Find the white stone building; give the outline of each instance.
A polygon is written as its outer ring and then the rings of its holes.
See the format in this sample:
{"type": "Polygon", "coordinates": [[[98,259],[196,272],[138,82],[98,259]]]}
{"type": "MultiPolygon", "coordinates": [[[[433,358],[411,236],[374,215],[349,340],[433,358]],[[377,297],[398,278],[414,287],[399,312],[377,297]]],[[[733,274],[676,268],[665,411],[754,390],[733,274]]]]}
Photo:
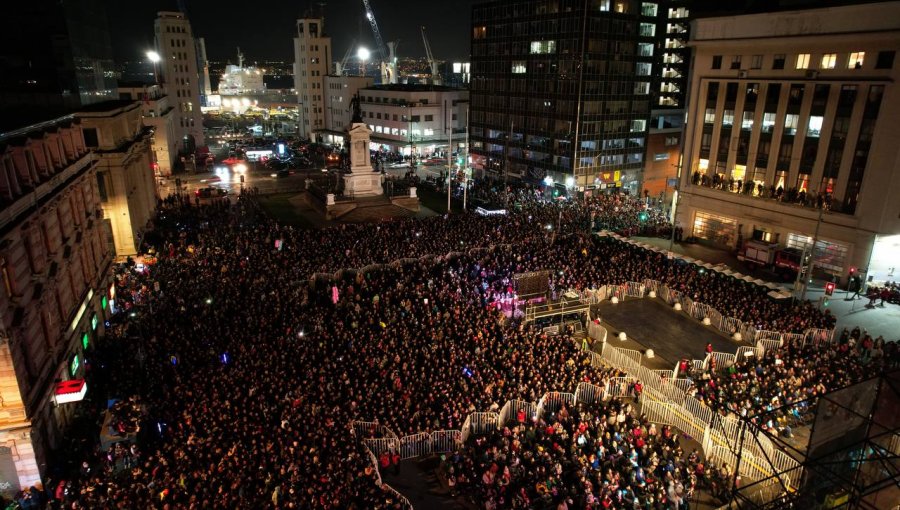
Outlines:
{"type": "Polygon", "coordinates": [[[363,120],[372,131],[371,149],[426,156],[436,152],[445,151],[450,145],[450,128],[452,133],[454,151],[465,146],[469,94],[468,90],[428,85],[409,85],[398,84],[374,86],[360,90],[363,120]]]}
{"type": "Polygon", "coordinates": [[[329,75],[324,78],[325,94],[325,128],[317,133],[317,138],[324,143],[343,145],[352,119],[351,99],[362,89],[370,87],[374,84],[374,78],[367,76],[341,76],[329,75]]]}
{"type": "Polygon", "coordinates": [[[868,269],[868,275],[883,280],[891,266],[900,264],[896,247],[900,224],[900,97],[897,52],[900,47],[900,1],[839,7],[694,20],[691,30],[693,57],[677,217],[685,235],[736,249],[742,240],[754,238],[803,249],[810,246],[819,228],[814,262],[821,269],[846,279],[851,268],[868,269]]]}
{"type": "Polygon", "coordinates": [[[297,35],[294,39],[294,82],[298,100],[299,124],[299,136],[306,138],[313,138],[315,131],[325,129],[326,94],[324,80],[332,68],[331,62],[332,58],[331,38],[324,33],[324,18],[304,18],[296,20],[297,35]]]}
{"type": "Polygon", "coordinates": [[[178,12],[161,11],[155,21],[155,35],[157,51],[161,59],[157,65],[161,74],[163,87],[175,110],[175,120],[174,124],[178,152],[194,154],[197,148],[205,145],[202,120],[200,92],[201,83],[196,52],[196,45],[189,21],[184,13],[178,12]]]}
{"type": "Polygon", "coordinates": [[[120,99],[130,99],[141,103],[142,116],[144,125],[152,127],[151,150],[153,155],[154,173],[159,177],[167,177],[172,175],[173,167],[177,153],[176,144],[177,140],[174,129],[175,117],[174,109],[169,100],[169,96],[165,95],[158,85],[126,85],[120,84],[118,90],[120,99]]]}

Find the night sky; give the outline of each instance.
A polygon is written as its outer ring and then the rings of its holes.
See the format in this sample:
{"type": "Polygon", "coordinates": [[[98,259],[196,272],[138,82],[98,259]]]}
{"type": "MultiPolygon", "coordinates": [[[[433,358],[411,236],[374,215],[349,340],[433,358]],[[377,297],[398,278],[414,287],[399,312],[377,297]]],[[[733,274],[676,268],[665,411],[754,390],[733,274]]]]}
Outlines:
{"type": "MultiPolygon", "coordinates": [[[[278,60],[293,61],[293,40],[296,18],[316,1],[265,0],[250,2],[238,2],[231,0],[184,0],[195,36],[205,38],[209,60],[236,60],[236,47],[240,46],[247,62],[262,60],[278,60]]],[[[425,54],[419,27],[425,25],[433,52],[438,59],[466,59],[469,52],[471,6],[480,0],[370,0],[384,41],[400,39],[399,57],[419,57],[425,54]]],[[[115,55],[118,61],[138,59],[153,46],[153,24],[159,10],[176,10],[177,0],[145,0],[141,2],[105,0],[115,55]]],[[[362,0],[326,0],[325,17],[326,32],[332,37],[334,60],[341,58],[352,40],[358,38],[361,30],[363,43],[371,49],[375,46],[371,30],[365,18],[362,0]]]]}

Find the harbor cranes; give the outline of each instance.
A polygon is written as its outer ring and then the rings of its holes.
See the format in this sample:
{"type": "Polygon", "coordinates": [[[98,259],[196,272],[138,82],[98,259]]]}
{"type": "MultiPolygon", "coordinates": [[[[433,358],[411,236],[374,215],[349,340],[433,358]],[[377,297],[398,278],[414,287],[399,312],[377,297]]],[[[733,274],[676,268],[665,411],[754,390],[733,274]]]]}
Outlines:
{"type": "Polygon", "coordinates": [[[376,48],[381,53],[381,62],[380,66],[381,70],[382,83],[397,83],[397,61],[395,53],[397,44],[394,40],[385,45],[379,30],[375,16],[370,4],[369,0],[363,0],[366,18],[370,23],[375,40],[376,48]]]}
{"type": "Polygon", "coordinates": [[[437,61],[434,57],[426,34],[426,27],[422,25],[421,30],[422,36],[426,53],[426,57],[429,63],[430,67],[433,85],[441,85],[442,81],[438,69],[437,61]]]}

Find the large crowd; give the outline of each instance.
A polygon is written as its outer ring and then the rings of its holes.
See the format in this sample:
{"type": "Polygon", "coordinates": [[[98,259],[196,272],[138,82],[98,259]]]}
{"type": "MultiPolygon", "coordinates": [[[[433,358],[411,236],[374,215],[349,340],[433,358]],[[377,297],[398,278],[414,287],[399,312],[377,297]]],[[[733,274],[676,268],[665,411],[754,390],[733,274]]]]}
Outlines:
{"type": "MultiPolygon", "coordinates": [[[[638,200],[619,197],[552,204],[523,195],[516,210],[505,216],[464,215],[336,227],[318,231],[295,229],[272,222],[252,199],[197,205],[173,196],[162,205],[146,241],[156,256],[156,263],[138,272],[133,265],[121,265],[116,276],[121,325],[112,325],[92,356],[95,391],[141,404],[138,443],[102,450],[83,445],[84,467],[77,473],[58,473],[49,494],[55,505],[67,508],[328,508],[391,509],[404,506],[393,492],[377,484],[378,474],[352,421],[375,421],[400,435],[460,428],[470,412],[497,410],[512,398],[535,403],[547,391],[573,392],[580,381],[602,386],[618,372],[593,366],[567,330],[554,337],[503,313],[496,304],[511,293],[514,273],[550,269],[552,293],[653,278],[762,329],[793,331],[833,325],[833,318],[806,304],[788,305],[767,300],[763,289],[727,277],[698,272],[695,267],[609,238],[584,235],[592,223],[615,221],[616,211],[640,211],[638,200]],[[332,281],[310,279],[315,274],[357,268],[332,281]]],[[[541,504],[578,508],[680,508],[704,471],[699,457],[683,455],[673,430],[656,428],[619,401],[611,401],[591,409],[565,408],[540,422],[521,421],[478,439],[450,458],[453,484],[488,508],[527,508],[541,504]]],[[[614,228],[628,231],[631,219],[614,228]]]]}
{"type": "Polygon", "coordinates": [[[836,343],[785,344],[778,348],[767,350],[762,357],[746,356],[727,367],[711,367],[703,373],[694,375],[695,381],[688,393],[721,412],[748,417],[764,428],[791,438],[793,428],[809,423],[817,398],[825,393],[854,384],[884,369],[900,369],[900,353],[897,342],[886,342],[883,337],[874,338],[857,328],[852,331],[844,329],[836,343]]]}

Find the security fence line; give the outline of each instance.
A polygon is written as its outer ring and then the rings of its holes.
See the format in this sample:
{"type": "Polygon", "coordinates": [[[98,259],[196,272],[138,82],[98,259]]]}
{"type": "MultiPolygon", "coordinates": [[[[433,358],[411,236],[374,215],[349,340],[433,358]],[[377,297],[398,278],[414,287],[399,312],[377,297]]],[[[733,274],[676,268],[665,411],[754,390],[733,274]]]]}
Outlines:
{"type": "MultiPolygon", "coordinates": [[[[574,406],[580,403],[594,405],[612,398],[635,397],[634,386],[636,379],[632,377],[612,377],[603,386],[582,382],[578,383],[574,393],[558,392],[548,392],[536,403],[513,399],[506,402],[499,413],[489,412],[476,412],[469,414],[460,430],[442,430],[429,433],[425,432],[399,437],[387,427],[376,422],[362,421],[352,421],[351,426],[358,439],[362,440],[376,472],[377,484],[395,494],[408,509],[413,508],[408,499],[387,484],[382,482],[377,459],[380,454],[397,452],[403,460],[435,454],[454,452],[472,436],[500,429],[512,422],[522,423],[543,418],[558,411],[563,405],[574,406]]],[[[598,353],[583,351],[591,356],[592,366],[602,366],[598,353]]]]}
{"type": "Polygon", "coordinates": [[[692,436],[699,441],[708,458],[728,465],[732,470],[739,469],[741,476],[754,480],[768,480],[774,484],[772,477],[778,476],[787,488],[799,488],[803,469],[797,461],[779,449],[763,434],[742,429],[742,422],[730,416],[722,416],[695,398],[686,394],[684,389],[675,385],[668,379],[649,369],[607,342],[603,345],[600,362],[623,371],[645,384],[641,395],[642,411],[650,421],[667,423],[692,436]]]}

